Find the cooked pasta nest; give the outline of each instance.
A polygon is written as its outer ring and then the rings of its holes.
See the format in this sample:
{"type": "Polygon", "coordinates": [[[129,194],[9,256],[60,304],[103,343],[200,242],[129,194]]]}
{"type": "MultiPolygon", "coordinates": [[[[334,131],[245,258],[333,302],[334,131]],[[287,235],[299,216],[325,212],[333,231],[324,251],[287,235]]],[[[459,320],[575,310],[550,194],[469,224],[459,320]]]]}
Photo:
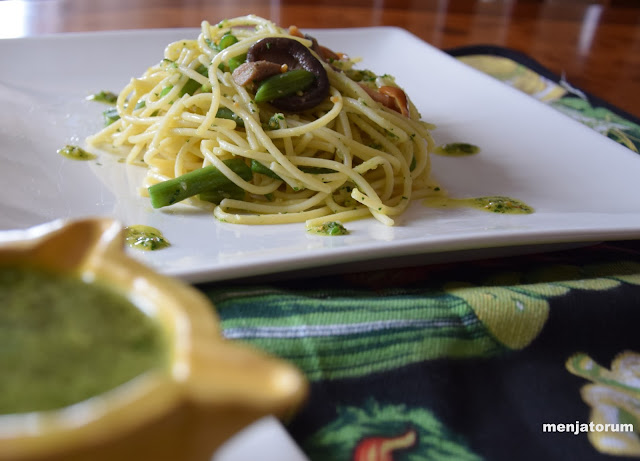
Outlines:
{"type": "MultiPolygon", "coordinates": [[[[391,76],[356,69],[357,59],[319,47],[313,38],[303,35],[295,28],[284,29],[265,19],[251,15],[211,24],[204,21],[197,39],[173,42],[165,48],[163,59],[140,76],[133,78],[119,93],[116,104],[117,119],[87,140],[90,146],[105,148],[125,156],[127,163],[145,166],[147,172],[139,192],[148,196],[149,188],[211,166],[242,194],[225,194],[219,201],[209,202],[197,194],[183,200],[192,205],[211,210],[216,218],[225,222],[245,224],[267,224],[303,222],[310,228],[331,221],[341,222],[372,216],[386,225],[393,225],[396,217],[405,211],[412,200],[426,196],[431,192],[429,152],[433,149],[432,125],[421,120],[418,110],[391,76]],[[240,85],[234,78],[233,68],[259,40],[282,37],[302,43],[321,64],[328,78],[329,86],[326,97],[314,107],[300,111],[280,111],[273,102],[255,102],[256,82],[240,85]],[[242,159],[247,166],[259,165],[269,171],[255,172],[245,179],[227,164],[229,159],[242,159]]],[[[283,73],[292,70],[283,65],[283,73]]]]}

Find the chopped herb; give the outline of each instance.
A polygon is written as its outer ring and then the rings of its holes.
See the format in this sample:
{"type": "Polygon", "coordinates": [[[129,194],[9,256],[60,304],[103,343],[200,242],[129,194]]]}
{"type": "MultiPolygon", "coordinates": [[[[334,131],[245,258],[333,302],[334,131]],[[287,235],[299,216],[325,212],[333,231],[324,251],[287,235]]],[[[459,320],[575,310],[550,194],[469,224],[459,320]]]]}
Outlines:
{"type": "Polygon", "coordinates": [[[377,78],[376,74],[369,70],[358,70],[348,69],[344,71],[348,77],[357,82],[362,82],[360,81],[369,82],[373,82],[377,78]]]}
{"type": "Polygon", "coordinates": [[[104,111],[103,112],[104,123],[106,127],[107,126],[111,124],[120,119],[120,116],[117,110],[117,108],[113,107],[115,108],[108,109],[104,111]]]}
{"type": "Polygon", "coordinates": [[[283,114],[279,113],[276,113],[270,117],[266,124],[265,128],[269,130],[274,130],[279,129],[281,128],[280,121],[285,119],[284,118],[283,114]]]}
{"type": "Polygon", "coordinates": [[[175,61],[165,58],[164,58],[162,62],[166,65],[173,68],[177,68],[178,66],[178,65],[175,61]]]}

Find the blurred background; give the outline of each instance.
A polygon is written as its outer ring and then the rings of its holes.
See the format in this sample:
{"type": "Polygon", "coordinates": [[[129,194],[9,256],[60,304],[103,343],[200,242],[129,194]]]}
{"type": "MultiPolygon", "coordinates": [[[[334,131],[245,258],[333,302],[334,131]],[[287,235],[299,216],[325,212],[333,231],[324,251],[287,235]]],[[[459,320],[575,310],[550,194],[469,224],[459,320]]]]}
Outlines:
{"type": "Polygon", "coordinates": [[[493,45],[515,49],[530,56],[555,73],[567,75],[571,84],[613,103],[629,113],[639,115],[640,73],[640,0],[585,1],[580,0],[318,0],[311,2],[304,0],[6,0],[0,0],[0,38],[11,38],[56,33],[151,28],[198,27],[202,19],[214,22],[230,17],[253,13],[270,19],[284,26],[294,24],[302,28],[330,28],[376,26],[398,26],[406,29],[438,48],[445,49],[473,45],[493,45]]]}

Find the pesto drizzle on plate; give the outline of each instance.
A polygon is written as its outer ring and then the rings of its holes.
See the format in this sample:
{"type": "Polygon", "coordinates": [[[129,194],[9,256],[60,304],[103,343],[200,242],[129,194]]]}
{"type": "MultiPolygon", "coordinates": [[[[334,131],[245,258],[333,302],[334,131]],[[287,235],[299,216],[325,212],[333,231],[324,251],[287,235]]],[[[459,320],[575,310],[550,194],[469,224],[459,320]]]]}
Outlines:
{"type": "Polygon", "coordinates": [[[98,157],[97,156],[88,152],[82,148],[78,146],[74,145],[67,145],[57,151],[61,155],[74,160],[92,160],[98,157]]]}
{"type": "Polygon", "coordinates": [[[330,221],[318,226],[309,229],[310,232],[315,233],[321,235],[333,236],[342,235],[346,235],[350,232],[340,223],[336,221],[330,221]]]}
{"type": "Polygon", "coordinates": [[[440,155],[447,156],[465,156],[477,154],[481,150],[478,146],[468,143],[461,142],[452,143],[446,144],[436,147],[433,153],[440,155]]]}
{"type": "Polygon", "coordinates": [[[94,101],[112,105],[116,104],[118,95],[110,91],[103,90],[88,97],[88,99],[94,101]]]}
{"type": "Polygon", "coordinates": [[[534,212],[534,209],[522,201],[514,198],[503,196],[485,196],[483,197],[461,198],[438,197],[431,197],[424,200],[425,205],[433,207],[468,207],[490,212],[505,214],[530,214],[534,212]]]}
{"type": "Polygon", "coordinates": [[[162,249],[171,245],[163,235],[161,231],[153,227],[144,225],[133,225],[125,228],[126,234],[126,242],[129,247],[140,250],[147,251],[152,251],[162,249]]]}

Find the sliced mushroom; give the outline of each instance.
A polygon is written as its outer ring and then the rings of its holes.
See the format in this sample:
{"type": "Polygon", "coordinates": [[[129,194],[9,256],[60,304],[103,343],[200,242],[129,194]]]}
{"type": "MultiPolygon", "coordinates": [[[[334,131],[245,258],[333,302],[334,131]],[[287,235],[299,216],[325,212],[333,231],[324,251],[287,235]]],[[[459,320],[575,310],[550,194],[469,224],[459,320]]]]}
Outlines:
{"type": "Polygon", "coordinates": [[[282,72],[282,65],[270,61],[260,60],[261,61],[250,62],[246,62],[237,67],[232,73],[232,77],[236,84],[243,86],[255,81],[260,81],[282,72]]]}
{"type": "Polygon", "coordinates": [[[247,53],[247,62],[267,61],[280,65],[285,65],[289,70],[298,69],[303,69],[314,74],[316,78],[309,88],[299,94],[295,94],[275,99],[270,103],[281,111],[298,112],[313,108],[322,102],[329,94],[329,82],[327,74],[321,62],[313,55],[309,49],[297,40],[281,37],[269,37],[260,40],[251,46],[247,53]]]}
{"type": "Polygon", "coordinates": [[[388,108],[396,111],[407,117],[410,116],[407,97],[403,90],[397,87],[385,86],[381,87],[377,90],[370,87],[365,84],[359,83],[359,86],[364,89],[373,100],[382,104],[388,108]]]}
{"type": "Polygon", "coordinates": [[[312,50],[318,54],[325,62],[330,62],[334,60],[340,60],[341,58],[340,54],[336,53],[330,49],[324,46],[320,45],[315,38],[307,34],[303,34],[297,27],[298,26],[290,26],[288,31],[290,35],[296,36],[302,38],[306,38],[312,42],[312,50]]]}
{"type": "Polygon", "coordinates": [[[398,87],[390,86],[381,86],[378,91],[381,93],[390,97],[395,101],[396,110],[406,117],[410,117],[408,100],[404,91],[398,87]]]}

